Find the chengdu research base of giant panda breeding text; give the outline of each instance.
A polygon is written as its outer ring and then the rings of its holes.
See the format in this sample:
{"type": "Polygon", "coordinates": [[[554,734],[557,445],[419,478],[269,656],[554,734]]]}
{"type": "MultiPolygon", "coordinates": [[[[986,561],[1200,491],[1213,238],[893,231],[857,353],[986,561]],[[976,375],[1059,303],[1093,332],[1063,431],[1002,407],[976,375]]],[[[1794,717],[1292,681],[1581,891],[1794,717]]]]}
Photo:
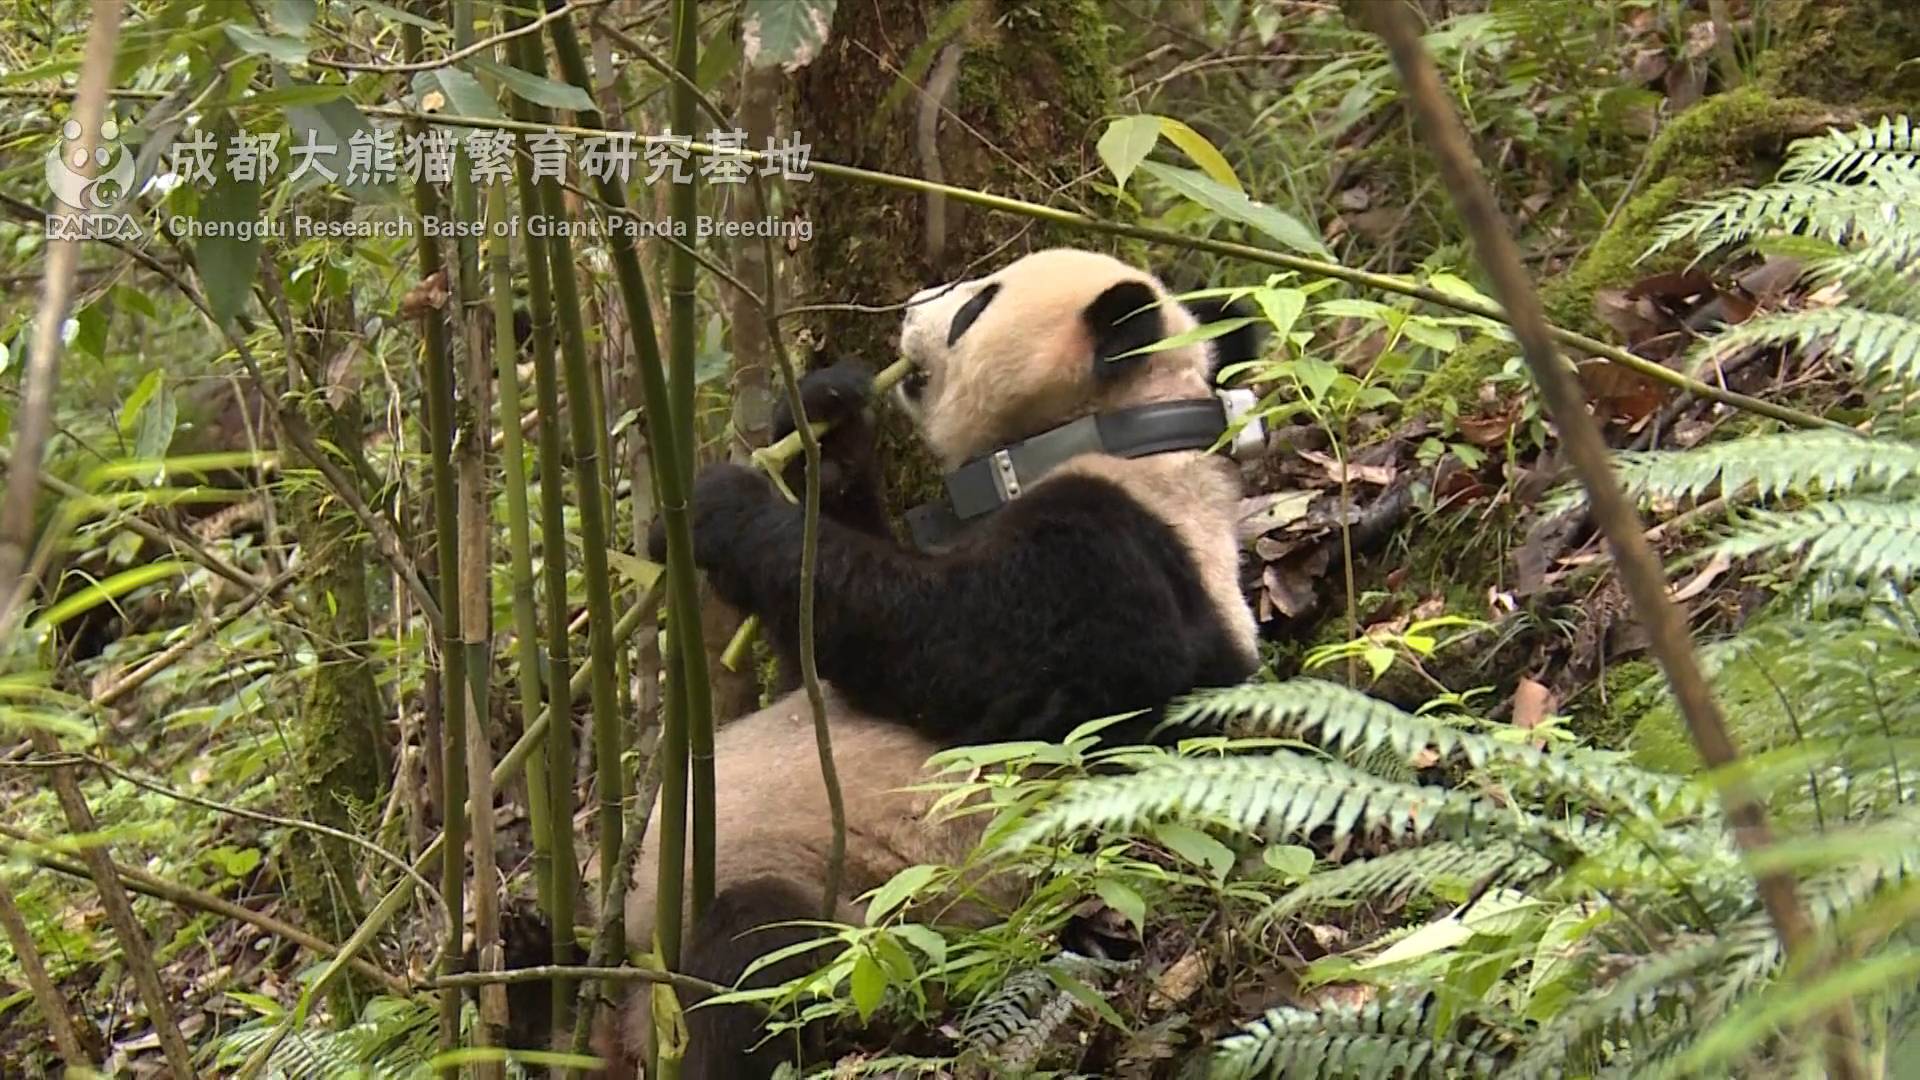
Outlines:
{"type": "MultiPolygon", "coordinates": [[[[800,389],[808,419],[830,424],[822,440],[814,640],[848,829],[836,920],[861,922],[860,898],[912,864],[960,862],[979,837],[981,815],[930,817],[927,758],[946,747],[1014,740],[1057,740],[1085,721],[1138,712],[1103,735],[1111,742],[1157,738],[1158,710],[1190,690],[1240,683],[1257,667],[1255,618],[1242,592],[1234,527],[1242,489],[1237,464],[1217,448],[1230,420],[1214,379],[1223,365],[1256,355],[1260,343],[1252,326],[1181,347],[1146,348],[1230,314],[1223,306],[1182,305],[1156,277],[1101,253],[1063,248],[1030,254],[988,276],[921,291],[905,308],[900,350],[914,368],[894,394],[945,471],[947,498],[908,513],[912,544],[898,543],[888,525],[876,453],[870,369],[848,359],[807,374],[800,389]]],[[[716,735],[716,897],[703,917],[684,926],[682,972],[717,984],[735,986],[755,959],[818,933],[793,922],[819,919],[832,832],[808,700],[796,689],[764,709],[723,726],[716,735]]],[[[699,475],[692,498],[694,559],[724,601],[760,618],[785,671],[796,670],[803,513],[752,468],[715,464],[699,475]]],[[[680,1075],[691,1080],[755,1080],[820,1053],[818,1032],[766,1037],[763,1013],[747,1006],[701,1007],[683,992],[689,1040],[680,1075]]],[[[595,1046],[614,1078],[640,1077],[653,1025],[644,985],[597,1022],[595,1046]]],[[[625,901],[626,936],[636,952],[653,948],[658,832],[648,833],[625,901]]],[[[939,908],[948,925],[985,925],[987,904],[1017,901],[1017,881],[974,882],[972,899],[939,908]]],[[[758,969],[743,985],[768,986],[805,973],[816,959],[804,953],[758,969]]],[[[795,461],[786,482],[801,491],[804,465],[795,461]]],[[[657,525],[649,543],[658,560],[665,538],[657,525]]],[[[775,438],[793,429],[782,409],[775,438]]]]}

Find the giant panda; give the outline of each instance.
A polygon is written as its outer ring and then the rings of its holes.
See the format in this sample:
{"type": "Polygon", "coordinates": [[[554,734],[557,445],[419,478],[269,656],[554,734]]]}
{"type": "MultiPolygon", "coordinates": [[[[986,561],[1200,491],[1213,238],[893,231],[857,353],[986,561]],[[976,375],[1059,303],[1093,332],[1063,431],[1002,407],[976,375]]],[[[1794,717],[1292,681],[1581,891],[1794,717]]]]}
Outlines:
{"type": "MultiPolygon", "coordinates": [[[[1197,326],[1197,316],[1153,276],[1100,252],[1059,248],[1026,255],[992,275],[922,291],[907,304],[899,348],[915,368],[895,394],[947,474],[948,503],[917,510],[917,544],[896,542],[881,509],[865,371],[842,363],[808,375],[801,390],[809,419],[832,424],[823,441],[814,646],[847,818],[847,843],[837,920],[859,923],[861,897],[910,864],[961,860],[977,839],[978,815],[931,823],[925,761],[944,747],[1019,739],[1055,740],[1086,720],[1157,708],[1192,689],[1241,682],[1257,667],[1255,618],[1241,591],[1234,525],[1241,491],[1235,463],[1212,450],[1228,424],[1212,380],[1218,364],[1253,349],[1245,331],[1175,348],[1146,348],[1197,326]]],[[[717,894],[703,918],[685,927],[682,971],[731,986],[755,958],[808,937],[807,929],[773,924],[819,918],[831,831],[808,700],[797,690],[716,734],[717,894]]],[[[754,470],[719,464],[702,471],[690,500],[695,561],[724,600],[760,617],[782,656],[795,653],[803,515],[754,470]]],[[[766,1077],[797,1052],[793,1041],[762,1040],[761,1015],[746,1007],[692,1008],[682,1075],[695,1080],[766,1077]]],[[[641,952],[653,948],[657,833],[650,830],[625,906],[627,938],[641,952]]],[[[651,1027],[644,992],[627,1003],[610,1056],[613,1076],[637,1076],[651,1027]]],[[[804,955],[755,973],[756,986],[789,979],[818,961],[804,955]]],[[[985,916],[961,905],[949,917],[963,922],[985,916]]],[[[649,544],[658,559],[665,544],[657,525],[649,544]]]]}

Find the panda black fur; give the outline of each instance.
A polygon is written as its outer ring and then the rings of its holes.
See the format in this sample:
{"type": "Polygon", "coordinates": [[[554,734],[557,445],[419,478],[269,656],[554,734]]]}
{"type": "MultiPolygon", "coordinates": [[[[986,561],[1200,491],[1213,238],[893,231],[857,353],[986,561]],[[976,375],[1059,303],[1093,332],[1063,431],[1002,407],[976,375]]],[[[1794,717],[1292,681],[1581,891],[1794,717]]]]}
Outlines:
{"type": "MultiPolygon", "coordinates": [[[[1133,458],[1087,453],[1058,465],[935,554],[902,547],[887,532],[866,410],[868,372],[840,364],[809,376],[802,387],[809,418],[834,424],[824,441],[814,640],[849,828],[839,919],[859,921],[857,898],[913,863],[958,861],[977,839],[978,817],[930,824],[931,793],[903,790],[923,781],[925,759],[941,748],[1014,739],[1057,739],[1085,720],[1159,707],[1195,687],[1236,684],[1256,668],[1254,618],[1240,590],[1234,523],[1241,491],[1236,466],[1224,457],[1192,449],[1133,458]]],[[[899,396],[945,468],[1087,415],[1152,403],[1207,399],[1218,361],[1241,359],[1255,348],[1244,331],[1207,344],[1136,354],[1137,349],[1193,328],[1197,320],[1153,277],[1102,254],[1064,249],[1034,253],[985,278],[925,291],[909,302],[900,350],[916,367],[899,396]]],[[[754,958],[804,938],[805,931],[767,924],[818,917],[830,833],[809,708],[797,692],[723,728],[716,737],[717,896],[705,919],[687,928],[682,966],[688,974],[731,985],[754,958]]],[[[796,652],[802,515],[754,471],[722,464],[702,472],[692,499],[695,559],[724,600],[760,616],[781,653],[796,652]]],[[[688,1015],[690,1043],[682,1074],[694,1080],[765,1076],[801,1048],[787,1042],[744,1053],[762,1035],[751,1010],[694,1008],[688,1015]]],[[[652,947],[656,837],[649,835],[626,909],[627,933],[636,948],[652,947]]],[[[624,1019],[617,1076],[644,1054],[648,1026],[643,994],[624,1019]]],[[[755,984],[778,982],[810,968],[815,957],[798,957],[755,974],[755,984]]],[[[952,922],[983,921],[984,908],[949,911],[952,922]]]]}

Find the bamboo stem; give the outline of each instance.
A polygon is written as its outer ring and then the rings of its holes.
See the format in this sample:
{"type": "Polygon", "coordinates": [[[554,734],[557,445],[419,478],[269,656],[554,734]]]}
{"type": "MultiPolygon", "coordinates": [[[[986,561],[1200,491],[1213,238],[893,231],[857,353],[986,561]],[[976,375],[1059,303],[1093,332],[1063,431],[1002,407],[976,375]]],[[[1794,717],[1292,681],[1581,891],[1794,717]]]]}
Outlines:
{"type": "MultiPolygon", "coordinates": [[[[656,924],[663,964],[670,969],[679,963],[683,909],[688,731],[711,724],[711,696],[707,676],[687,503],[692,471],[691,408],[686,429],[680,428],[655,334],[647,286],[630,234],[614,229],[608,242],[628,319],[641,360],[642,390],[646,402],[651,456],[655,463],[668,551],[667,579],[671,597],[668,672],[680,689],[669,694],[662,739],[661,850],[656,924]],[[684,714],[676,707],[684,700],[684,714]]],[[[591,83],[570,18],[552,22],[550,32],[562,70],[568,81],[590,94],[591,83]]],[[[609,176],[596,182],[601,200],[623,212],[626,204],[625,190],[609,176]]],[[[586,131],[600,132],[605,126],[597,110],[578,113],[586,131]]],[[[693,382],[691,370],[677,374],[677,388],[690,402],[693,382]]]]}
{"type": "MultiPolygon", "coordinates": [[[[1431,150],[1524,351],[1524,355],[1590,501],[1593,516],[1613,550],[1617,569],[1702,760],[1728,779],[1719,790],[1737,847],[1750,855],[1773,844],[1766,808],[1734,768],[1741,757],[1712,692],[1698,665],[1684,616],[1667,592],[1664,572],[1633,506],[1613,473],[1608,447],[1587,411],[1581,386],[1560,359],[1542,309],[1467,138],[1409,14],[1400,5],[1349,3],[1349,11],[1370,25],[1385,42],[1402,81],[1405,100],[1431,150]]],[[[1804,958],[1815,944],[1811,923],[1796,894],[1794,879],[1786,869],[1756,874],[1758,892],[1788,958],[1804,958]]],[[[1828,1067],[1832,1076],[1847,1080],[1865,1075],[1851,1030],[1851,1010],[1842,1005],[1829,1018],[1828,1067]]]]}
{"type": "MultiPolygon", "coordinates": [[[[615,662],[609,631],[612,624],[611,576],[606,555],[606,524],[594,390],[582,316],[584,308],[573,271],[571,239],[563,235],[549,237],[549,254],[568,401],[567,415],[589,620],[589,647],[595,673],[591,685],[591,719],[594,738],[601,896],[608,892],[621,837],[624,778],[620,763],[623,740],[613,681],[615,662]]],[[[558,183],[542,184],[542,209],[551,221],[564,220],[567,210],[558,183]]],[[[571,22],[560,18],[549,25],[557,45],[571,22]]],[[[576,80],[587,92],[591,91],[590,80],[576,80]]],[[[564,45],[557,48],[566,66],[564,45]]]]}
{"type": "MultiPolygon", "coordinates": [[[[576,958],[573,935],[562,930],[574,926],[579,870],[575,854],[573,826],[575,750],[570,698],[561,696],[559,688],[572,686],[566,565],[567,555],[560,393],[555,354],[557,333],[552,284],[556,259],[547,237],[527,235],[529,300],[533,318],[532,342],[537,401],[542,420],[538,432],[541,508],[541,549],[546,628],[546,712],[553,720],[553,737],[546,741],[549,846],[552,853],[552,957],[556,965],[569,965],[576,958]]],[[[516,187],[523,214],[541,214],[552,179],[535,182],[529,158],[516,155],[516,187]]],[[[522,37],[512,46],[518,68],[543,77],[547,68],[539,38],[522,37]]],[[[576,990],[572,982],[562,978],[553,985],[552,1014],[555,1026],[565,1026],[571,1015],[576,990]]],[[[546,108],[515,96],[515,114],[541,122],[549,118],[546,108]]],[[[502,0],[503,21],[509,28],[524,18],[513,0],[502,0]]]]}
{"type": "MultiPolygon", "coordinates": [[[[459,971],[465,961],[461,938],[464,928],[467,821],[464,808],[468,798],[465,646],[462,637],[458,503],[453,452],[453,376],[444,314],[430,309],[422,318],[424,389],[438,576],[435,588],[442,615],[438,645],[440,698],[443,718],[441,756],[444,788],[443,817],[450,857],[441,860],[441,895],[451,925],[440,955],[440,975],[459,971]]],[[[451,990],[440,997],[440,1050],[450,1052],[460,1048],[462,997],[451,990]]],[[[423,228],[416,248],[422,282],[447,273],[436,239],[423,228]]],[[[439,195],[430,183],[412,184],[415,214],[423,221],[440,217],[439,195]]],[[[423,35],[418,25],[402,24],[405,55],[416,61],[423,53],[423,35]]],[[[457,1066],[440,1070],[443,1076],[458,1077],[457,1066]]],[[[417,133],[424,134],[424,125],[415,125],[417,133]]]]}
{"type": "MultiPolygon", "coordinates": [[[[674,245],[669,252],[669,342],[674,436],[681,446],[682,482],[690,481],[694,448],[694,365],[696,345],[696,272],[693,254],[687,245],[674,245]]],[[[686,727],[690,775],[691,913],[696,920],[704,914],[715,896],[715,766],[710,706],[703,723],[689,715],[686,727]]],[[[671,124],[676,131],[691,132],[697,125],[696,103],[689,90],[698,68],[698,14],[696,0],[675,0],[673,39],[676,79],[671,91],[671,124]]],[[[675,183],[670,192],[672,216],[688,237],[694,236],[697,205],[696,171],[690,172],[685,183],[675,183]]],[[[695,635],[682,640],[682,648],[704,648],[695,611],[695,635]]]]}
{"type": "MultiPolygon", "coordinates": [[[[490,742],[486,734],[491,682],[491,559],[492,517],[487,465],[492,365],[486,334],[487,313],[476,236],[464,229],[455,239],[458,325],[464,345],[457,459],[460,582],[460,632],[466,679],[465,715],[472,717],[477,731],[465,741],[465,775],[470,785],[474,955],[479,970],[497,970],[505,964],[501,934],[490,742]]],[[[500,1046],[509,1018],[504,987],[486,987],[479,992],[474,1044],[481,1047],[500,1046]]],[[[452,181],[454,212],[458,222],[470,226],[482,223],[466,148],[457,145],[452,181]]],[[[454,40],[457,48],[475,47],[474,3],[452,5],[454,40]]],[[[472,1064],[475,1080],[498,1080],[505,1075],[502,1061],[483,1059],[472,1064]]]]}

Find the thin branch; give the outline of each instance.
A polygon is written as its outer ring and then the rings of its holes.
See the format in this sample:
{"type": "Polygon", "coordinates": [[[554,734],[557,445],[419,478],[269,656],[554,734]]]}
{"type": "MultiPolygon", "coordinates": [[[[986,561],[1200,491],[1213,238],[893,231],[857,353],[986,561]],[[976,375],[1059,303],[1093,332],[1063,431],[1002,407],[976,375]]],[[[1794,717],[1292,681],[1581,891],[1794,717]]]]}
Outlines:
{"type": "Polygon", "coordinates": [[[429,885],[425,879],[416,875],[404,858],[389,851],[370,840],[317,822],[271,814],[240,807],[180,791],[154,779],[122,768],[102,758],[83,754],[64,754],[53,759],[33,757],[0,763],[0,768],[23,769],[52,769],[83,765],[89,765],[133,785],[174,800],[230,816],[285,828],[316,832],[369,852],[373,857],[398,869],[401,873],[415,877],[418,885],[429,885]]]}
{"type": "Polygon", "coordinates": [[[34,998],[69,1071],[77,1073],[97,1067],[97,1063],[83,1049],[66,1003],[46,970],[27,924],[18,909],[4,878],[0,878],[0,928],[4,930],[34,998]]]}
{"type": "MultiPolygon", "coordinates": [[[[249,924],[323,958],[338,956],[341,949],[307,931],[219,896],[172,882],[130,865],[114,864],[118,874],[136,892],[177,905],[211,913],[230,920],[249,924]]],[[[85,880],[90,875],[85,865],[51,853],[55,845],[52,840],[0,823],[0,835],[16,841],[9,853],[23,857],[45,869],[85,880]]],[[[410,996],[412,989],[410,983],[366,961],[356,959],[349,962],[357,972],[383,986],[397,996],[410,996]]]]}
{"type": "MultiPolygon", "coordinates": [[[[81,209],[62,204],[55,218],[63,228],[49,231],[43,289],[35,315],[21,401],[14,418],[13,458],[0,511],[0,646],[10,643],[20,608],[34,585],[22,575],[32,537],[42,458],[52,426],[53,403],[63,342],[62,331],[70,307],[82,241],[76,238],[82,218],[81,209]]],[[[119,0],[94,0],[75,104],[68,122],[79,129],[69,167],[89,180],[79,198],[87,200],[97,168],[96,156],[105,116],[121,13],[119,0]]]]}
{"type": "Polygon", "coordinates": [[[548,981],[554,979],[642,982],[668,985],[709,995],[730,992],[730,988],[694,976],[634,967],[612,967],[577,965],[540,965],[531,967],[443,976],[425,982],[424,986],[436,990],[490,985],[548,981]]]}
{"type": "MultiPolygon", "coordinates": [[[[1738,847],[1749,856],[1773,844],[1766,808],[1735,769],[1741,757],[1695,655],[1684,616],[1668,595],[1664,572],[1635,509],[1612,470],[1608,448],[1589,413],[1580,384],[1560,358],[1537,297],[1458,118],[1409,13],[1400,4],[1354,4],[1348,10],[1382,37],[1400,74],[1405,99],[1430,149],[1512,326],[1564,446],[1588,494],[1593,516],[1614,550],[1618,571],[1703,762],[1726,777],[1720,795],[1738,847]]],[[[1809,918],[1798,899],[1790,872],[1777,870],[1757,875],[1758,892],[1788,958],[1804,960],[1817,945],[1809,918]]],[[[1829,1016],[1828,1068],[1833,1076],[1848,1080],[1865,1075],[1851,1031],[1850,1009],[1843,1005],[1829,1016]]]]}
{"type": "MultiPolygon", "coordinates": [[[[605,4],[609,0],[569,0],[564,4],[548,11],[532,21],[471,43],[437,58],[395,63],[370,63],[309,56],[306,61],[313,66],[349,72],[372,72],[384,74],[402,74],[433,70],[445,67],[526,34],[536,33],[550,21],[568,16],[574,11],[585,10],[605,4]]],[[[460,0],[468,4],[474,0],[460,0]]]]}

